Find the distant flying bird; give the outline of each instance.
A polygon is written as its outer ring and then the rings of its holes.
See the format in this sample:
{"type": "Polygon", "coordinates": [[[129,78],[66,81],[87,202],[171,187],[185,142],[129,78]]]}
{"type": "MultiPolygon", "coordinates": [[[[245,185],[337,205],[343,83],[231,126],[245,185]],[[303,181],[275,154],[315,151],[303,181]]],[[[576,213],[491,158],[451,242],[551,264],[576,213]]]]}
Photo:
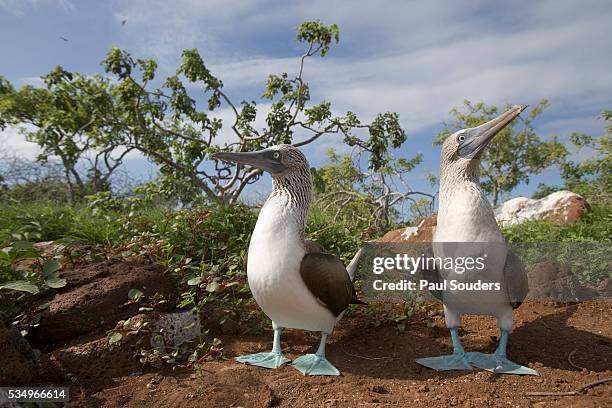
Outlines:
{"type": "Polygon", "coordinates": [[[437,224],[432,243],[435,257],[445,259],[447,255],[457,255],[458,248],[473,248],[466,250],[481,254],[482,248],[488,248],[484,254],[487,259],[484,268],[467,271],[451,267],[438,268],[438,282],[455,280],[466,283],[481,280],[485,282],[499,282],[500,290],[482,291],[475,295],[473,291],[442,290],[441,297],[444,307],[446,325],[450,330],[454,351],[452,355],[417,359],[417,363],[436,370],[469,370],[474,366],[497,373],[539,375],[535,370],[515,363],[507,358],[506,350],[508,339],[513,323],[513,310],[524,300],[528,290],[526,272],[517,256],[507,249],[504,239],[496,222],[493,210],[480,185],[480,157],[490,141],[525,109],[526,105],[517,105],[498,117],[480,126],[461,130],[448,137],[443,145],[441,154],[439,206],[437,224]],[[494,315],[501,332],[499,344],[493,355],[476,352],[465,352],[461,344],[458,333],[461,314],[494,315]]]}
{"type": "Polygon", "coordinates": [[[123,19],[121,25],[124,26],[126,24],[127,20],[128,19],[124,19],[124,21],[123,19]]]}
{"type": "Polygon", "coordinates": [[[282,328],[293,328],[321,332],[321,340],[317,353],[304,355],[293,361],[292,366],[305,375],[340,375],[339,371],[325,358],[326,338],[331,334],[336,323],[352,303],[362,303],[356,299],[352,280],[357,266],[354,262],[346,269],[340,260],[316,243],[305,239],[304,232],[312,197],[312,182],[309,163],[301,151],[291,145],[277,145],[264,150],[253,152],[223,152],[215,154],[214,159],[250,165],[271,173],[273,189],[261,210],[251,238],[246,262],[249,285],[255,299],[266,315],[271,318],[274,331],[273,351],[237,357],[236,361],[267,368],[276,368],[290,361],[282,354],[280,338],[282,328]]]}
{"type": "Polygon", "coordinates": [[[57,37],[65,42],[66,42],[70,41],[66,38],[62,36],[57,37]]]}

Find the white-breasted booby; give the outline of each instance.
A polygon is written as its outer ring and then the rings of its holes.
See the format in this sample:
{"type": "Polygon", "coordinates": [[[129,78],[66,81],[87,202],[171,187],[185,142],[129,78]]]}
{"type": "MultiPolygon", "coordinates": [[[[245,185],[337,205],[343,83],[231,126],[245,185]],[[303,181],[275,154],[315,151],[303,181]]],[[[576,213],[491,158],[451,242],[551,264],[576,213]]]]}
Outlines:
{"type": "Polygon", "coordinates": [[[352,262],[347,271],[340,260],[316,243],[305,239],[305,226],[312,198],[312,181],[308,161],[301,151],[290,145],[278,145],[260,151],[252,152],[223,152],[215,154],[212,158],[254,166],[271,174],[273,187],[270,195],[261,209],[250,242],[246,264],[248,281],[253,296],[266,315],[272,320],[274,335],[272,351],[236,357],[237,361],[267,368],[276,368],[289,361],[281,351],[280,337],[282,328],[293,328],[321,332],[321,340],[317,353],[300,356],[291,365],[306,375],[339,375],[340,373],[325,357],[325,341],[350,303],[362,303],[356,299],[352,280],[357,262],[352,262]]]}
{"type": "Polygon", "coordinates": [[[514,363],[507,358],[506,350],[509,333],[513,324],[513,308],[518,307],[527,294],[527,279],[525,270],[520,261],[507,247],[495,219],[493,210],[480,185],[480,158],[483,151],[494,136],[513,120],[525,109],[525,104],[513,107],[496,118],[480,126],[461,130],[448,137],[443,144],[441,153],[439,207],[436,229],[433,236],[434,257],[446,258],[486,253],[485,267],[481,270],[473,269],[469,272],[438,268],[436,277],[440,282],[445,281],[473,282],[478,280],[500,284],[499,290],[477,291],[445,290],[441,292],[444,309],[446,325],[450,329],[454,351],[452,355],[417,359],[418,363],[436,370],[453,370],[470,369],[474,366],[498,373],[525,374],[538,375],[535,370],[514,363]],[[493,355],[464,351],[458,333],[461,314],[494,315],[501,333],[498,347],[493,355]]]}

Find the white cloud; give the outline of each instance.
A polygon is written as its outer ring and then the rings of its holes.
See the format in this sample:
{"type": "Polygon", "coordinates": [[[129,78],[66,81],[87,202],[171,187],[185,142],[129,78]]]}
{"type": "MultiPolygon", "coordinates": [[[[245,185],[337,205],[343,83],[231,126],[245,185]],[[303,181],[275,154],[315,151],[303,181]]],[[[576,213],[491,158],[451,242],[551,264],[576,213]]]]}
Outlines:
{"type": "Polygon", "coordinates": [[[152,56],[166,63],[176,62],[183,49],[198,47],[205,51],[208,56],[222,52],[226,45],[222,33],[229,30],[237,30],[240,23],[240,18],[247,15],[257,4],[236,0],[209,0],[205,1],[191,0],[166,1],[160,0],[131,0],[129,1],[116,1],[113,7],[115,21],[120,22],[127,21],[123,29],[125,35],[125,43],[129,48],[147,56],[152,56]]]}
{"type": "Polygon", "coordinates": [[[28,8],[44,6],[59,6],[65,12],[70,14],[75,13],[77,9],[75,4],[69,0],[0,0],[0,8],[4,9],[16,15],[22,15],[26,12],[28,8]]]}
{"type": "Polygon", "coordinates": [[[577,130],[575,129],[580,129],[580,132],[594,136],[599,136],[604,134],[606,130],[605,129],[607,125],[602,119],[597,120],[591,116],[575,116],[577,117],[557,119],[550,121],[538,126],[538,129],[545,134],[567,136],[577,130]]]}
{"type": "MultiPolygon", "coordinates": [[[[316,57],[308,61],[304,75],[310,83],[313,100],[329,99],[337,112],[354,111],[364,120],[369,120],[378,112],[389,110],[398,112],[409,135],[419,134],[424,145],[427,132],[450,119],[448,111],[466,99],[498,104],[509,102],[536,104],[542,97],[550,98],[551,106],[537,123],[538,130],[547,134],[568,134],[571,130],[594,134],[605,125],[595,115],[612,104],[612,77],[609,72],[612,62],[608,39],[612,37],[612,9],[607,1],[542,0],[537,2],[522,0],[509,2],[465,1],[411,2],[406,1],[366,2],[315,0],[309,2],[216,0],[207,1],[191,0],[116,0],[111,7],[115,23],[127,22],[114,35],[114,40],[138,57],[154,56],[159,60],[161,75],[175,69],[182,49],[197,47],[214,74],[220,78],[234,101],[259,99],[268,74],[282,72],[296,73],[302,48],[294,41],[294,29],[301,21],[320,18],[325,23],[339,23],[342,41],[323,59],[316,57]]],[[[329,146],[344,147],[340,136],[326,136],[307,148],[310,155],[321,157],[329,146]]],[[[225,127],[217,141],[231,140],[234,136],[228,129],[233,118],[230,110],[222,109],[215,114],[224,119],[225,127]]],[[[261,110],[256,127],[263,128],[268,101],[259,100],[261,110]]],[[[61,4],[56,0],[28,0],[25,4],[61,4]]],[[[16,1],[0,0],[0,6],[16,5],[16,1]]],[[[437,152],[427,151],[432,163],[437,160],[437,152]]]]}
{"type": "Polygon", "coordinates": [[[22,135],[17,127],[9,126],[5,129],[0,131],[0,151],[9,155],[14,155],[26,159],[35,159],[41,152],[41,150],[36,143],[33,143],[26,140],[24,135],[22,135]]]}
{"type": "Polygon", "coordinates": [[[253,93],[248,99],[260,96],[268,74],[285,71],[296,72],[300,50],[291,47],[291,29],[304,20],[324,17],[323,21],[340,23],[342,45],[325,59],[309,59],[305,74],[312,85],[313,97],[330,99],[338,111],[353,110],[366,119],[372,118],[378,111],[398,111],[408,132],[415,132],[447,120],[449,109],[467,99],[499,104],[507,102],[536,104],[544,96],[551,100],[550,114],[570,106],[573,110],[598,109],[610,100],[612,78],[608,73],[612,60],[607,39],[612,37],[612,10],[602,1],[579,3],[565,1],[494,3],[481,1],[469,2],[411,2],[367,3],[315,1],[306,3],[265,1],[253,2],[201,2],[186,0],[170,3],[133,0],[116,4],[116,19],[129,19],[133,44],[163,57],[177,56],[183,48],[198,46],[215,74],[224,81],[227,90],[253,93]],[[258,46],[253,39],[260,38],[267,43],[257,57],[249,57],[258,46]]]}
{"type": "Polygon", "coordinates": [[[19,83],[20,82],[25,85],[30,85],[36,87],[42,87],[44,84],[44,80],[40,77],[33,76],[31,77],[24,77],[19,79],[19,83]]]}
{"type": "Polygon", "coordinates": [[[298,58],[276,58],[254,57],[251,58],[216,64],[211,64],[210,68],[212,73],[220,78],[223,82],[225,87],[229,89],[238,88],[255,87],[263,92],[268,76],[272,74],[286,72],[296,72],[298,68],[298,58]]]}

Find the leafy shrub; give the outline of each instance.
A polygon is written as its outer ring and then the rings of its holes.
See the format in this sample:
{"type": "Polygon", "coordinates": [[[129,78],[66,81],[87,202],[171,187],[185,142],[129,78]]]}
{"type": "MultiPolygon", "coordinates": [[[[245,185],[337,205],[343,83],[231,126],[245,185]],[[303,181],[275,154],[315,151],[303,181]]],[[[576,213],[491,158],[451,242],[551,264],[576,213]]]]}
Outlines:
{"type": "Polygon", "coordinates": [[[595,284],[608,277],[612,277],[609,260],[609,243],[612,239],[612,204],[606,203],[591,204],[591,209],[580,222],[565,225],[561,225],[546,221],[532,221],[504,228],[502,232],[509,243],[545,243],[540,246],[532,246],[527,257],[535,262],[545,260],[548,253],[550,258],[572,266],[572,270],[578,277],[581,282],[595,284]],[[545,245],[547,243],[555,243],[555,245],[545,245]]]}
{"type": "Polygon", "coordinates": [[[562,225],[541,220],[531,221],[503,228],[503,234],[509,242],[610,242],[612,239],[612,204],[593,203],[590,210],[580,222],[564,225],[562,225]]]}
{"type": "Polygon", "coordinates": [[[123,239],[122,232],[122,217],[120,213],[111,211],[96,213],[84,205],[58,204],[51,201],[47,202],[0,202],[0,242],[15,238],[14,234],[23,234],[27,235],[18,239],[34,239],[40,241],[49,241],[67,238],[79,240],[90,243],[110,245],[116,245],[123,239]]]}
{"type": "Polygon", "coordinates": [[[25,241],[14,241],[10,247],[5,247],[0,250],[0,310],[12,311],[32,295],[36,295],[47,290],[60,288],[66,285],[65,279],[60,278],[58,271],[60,267],[59,263],[52,259],[42,259],[38,250],[36,250],[31,242],[25,241]]]}

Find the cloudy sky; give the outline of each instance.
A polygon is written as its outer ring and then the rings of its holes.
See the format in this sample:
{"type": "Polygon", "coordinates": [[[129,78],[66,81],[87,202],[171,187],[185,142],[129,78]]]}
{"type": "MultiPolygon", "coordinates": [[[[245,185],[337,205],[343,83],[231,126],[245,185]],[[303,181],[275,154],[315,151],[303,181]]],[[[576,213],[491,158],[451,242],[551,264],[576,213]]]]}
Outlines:
{"type": "MultiPolygon", "coordinates": [[[[431,146],[432,137],[450,120],[449,110],[466,99],[494,104],[517,103],[536,104],[542,98],[549,98],[551,106],[536,124],[536,130],[544,137],[558,135],[563,139],[574,131],[598,135],[604,133],[605,123],[597,117],[602,110],[612,108],[612,23],[612,4],[608,1],[456,1],[323,1],[155,0],[126,0],[105,2],[90,0],[0,0],[0,72],[17,86],[34,82],[56,65],[89,74],[101,71],[100,61],[112,45],[120,47],[139,57],[154,57],[159,61],[161,74],[171,74],[176,68],[181,49],[197,47],[217,76],[223,80],[227,91],[235,100],[260,98],[268,73],[296,72],[298,57],[303,50],[295,40],[295,28],[304,20],[319,19],[325,23],[338,23],[342,40],[325,59],[312,60],[306,68],[306,79],[310,82],[314,99],[327,99],[339,113],[350,109],[366,120],[380,112],[389,110],[398,112],[409,139],[401,154],[411,155],[418,151],[425,155],[425,162],[414,173],[412,183],[415,189],[427,189],[424,176],[427,171],[437,172],[439,151],[431,146]]],[[[0,146],[31,157],[36,154],[36,147],[27,143],[11,128],[0,135],[0,146]]],[[[339,138],[328,137],[306,151],[313,165],[324,163],[324,151],[331,146],[342,148],[339,138]]],[[[512,196],[531,193],[539,182],[559,184],[557,172],[553,168],[513,192],[512,196]]],[[[145,177],[155,170],[141,158],[132,156],[128,167],[136,177],[145,177]]]]}

